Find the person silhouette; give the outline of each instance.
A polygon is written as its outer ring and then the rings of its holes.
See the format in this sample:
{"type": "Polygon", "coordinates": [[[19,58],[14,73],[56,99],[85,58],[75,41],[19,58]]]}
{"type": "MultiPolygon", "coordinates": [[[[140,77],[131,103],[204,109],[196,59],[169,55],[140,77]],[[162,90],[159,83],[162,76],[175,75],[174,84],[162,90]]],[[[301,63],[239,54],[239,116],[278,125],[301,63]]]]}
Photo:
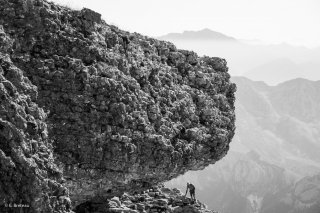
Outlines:
{"type": "Polygon", "coordinates": [[[192,200],[195,201],[196,200],[195,197],[195,186],[192,184],[188,182],[187,183],[187,187],[186,191],[185,196],[187,195],[189,189],[190,195],[192,200]]]}

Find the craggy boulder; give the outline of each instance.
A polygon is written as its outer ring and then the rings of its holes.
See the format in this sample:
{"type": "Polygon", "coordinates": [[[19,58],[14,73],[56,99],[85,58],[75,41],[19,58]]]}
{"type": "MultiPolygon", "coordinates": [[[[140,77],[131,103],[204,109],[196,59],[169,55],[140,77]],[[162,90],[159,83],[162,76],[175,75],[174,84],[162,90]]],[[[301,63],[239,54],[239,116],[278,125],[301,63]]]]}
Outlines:
{"type": "MultiPolygon", "coordinates": [[[[193,51],[179,50],[171,43],[124,31],[105,23],[97,13],[88,9],[77,11],[41,0],[0,0],[0,30],[1,54],[3,53],[1,89],[3,98],[1,102],[1,139],[0,154],[2,171],[10,171],[15,180],[5,181],[7,176],[0,176],[0,199],[5,193],[16,199],[20,198],[29,202],[36,197],[45,206],[57,206],[54,201],[46,203],[54,195],[57,199],[70,197],[74,206],[96,198],[116,196],[125,192],[134,192],[171,179],[188,171],[201,169],[226,155],[235,130],[234,95],[236,88],[230,81],[225,59],[198,56],[193,51]],[[53,188],[66,188],[62,193],[46,195],[50,191],[46,187],[53,181],[53,188]],[[22,186],[18,184],[22,175],[33,177],[27,185],[22,186]],[[31,167],[36,170],[31,174],[25,173],[24,168],[30,172],[31,167]],[[31,161],[38,155],[41,161],[31,161]],[[13,170],[16,161],[20,169],[13,170]],[[22,188],[26,188],[19,196],[17,192],[22,188]],[[4,184],[11,181],[14,186],[4,184]],[[13,108],[12,103],[18,106],[13,108]]],[[[58,201],[66,210],[69,205],[67,201],[58,201]]]]}

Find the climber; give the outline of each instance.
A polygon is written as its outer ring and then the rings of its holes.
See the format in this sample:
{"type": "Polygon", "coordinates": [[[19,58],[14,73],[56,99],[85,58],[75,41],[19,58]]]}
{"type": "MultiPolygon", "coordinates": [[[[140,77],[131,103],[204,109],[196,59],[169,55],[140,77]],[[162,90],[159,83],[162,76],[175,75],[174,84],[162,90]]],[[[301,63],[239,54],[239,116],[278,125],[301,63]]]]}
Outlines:
{"type": "Polygon", "coordinates": [[[195,186],[192,184],[188,182],[187,183],[187,189],[185,195],[186,196],[189,188],[190,195],[192,200],[195,201],[196,200],[195,197],[195,186]]]}
{"type": "Polygon", "coordinates": [[[123,37],[122,35],[123,45],[125,52],[127,52],[128,46],[130,42],[128,36],[124,35],[123,37]]]}

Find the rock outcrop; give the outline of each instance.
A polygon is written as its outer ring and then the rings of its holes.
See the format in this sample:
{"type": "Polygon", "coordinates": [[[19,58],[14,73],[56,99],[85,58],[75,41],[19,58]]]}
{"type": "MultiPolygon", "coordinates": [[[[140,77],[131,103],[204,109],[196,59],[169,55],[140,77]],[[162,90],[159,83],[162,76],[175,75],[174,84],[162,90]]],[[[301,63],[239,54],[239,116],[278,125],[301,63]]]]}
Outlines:
{"type": "Polygon", "coordinates": [[[171,43],[124,31],[107,24],[101,19],[101,15],[89,9],[76,11],[41,0],[0,0],[0,162],[0,205],[4,206],[8,203],[24,203],[35,212],[69,211],[73,207],[94,199],[119,196],[125,192],[135,193],[177,176],[189,170],[198,170],[221,159],[227,152],[235,130],[234,99],[235,85],[229,81],[230,77],[225,59],[197,56],[193,51],[179,50],[171,43]]]}
{"type": "Polygon", "coordinates": [[[160,185],[161,186],[155,186],[142,192],[142,193],[132,195],[127,193],[122,194],[120,197],[113,197],[102,202],[96,202],[84,203],[78,206],[76,210],[79,213],[91,212],[112,213],[122,212],[125,213],[153,212],[189,213],[217,213],[207,209],[206,205],[202,204],[198,200],[194,201],[189,198],[184,196],[180,191],[181,190],[175,188],[171,190],[160,185]]]}

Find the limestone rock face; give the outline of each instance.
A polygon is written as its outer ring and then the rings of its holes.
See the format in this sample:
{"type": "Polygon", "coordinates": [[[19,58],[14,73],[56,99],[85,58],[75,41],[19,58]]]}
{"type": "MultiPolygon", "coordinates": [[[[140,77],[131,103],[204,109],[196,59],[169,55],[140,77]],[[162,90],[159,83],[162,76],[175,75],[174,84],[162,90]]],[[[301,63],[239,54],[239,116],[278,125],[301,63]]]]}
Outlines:
{"type": "Polygon", "coordinates": [[[13,202],[20,200],[30,204],[36,210],[47,208],[46,213],[58,209],[68,210],[70,205],[69,195],[74,206],[97,197],[109,197],[146,188],[177,176],[189,170],[197,170],[215,162],[226,154],[235,129],[234,100],[235,85],[229,81],[230,76],[224,59],[197,56],[194,52],[179,50],[171,43],[124,31],[105,23],[99,14],[86,8],[80,11],[76,11],[41,0],[0,0],[0,96],[1,101],[0,116],[0,156],[1,164],[0,201],[13,202]]]}
{"type": "Polygon", "coordinates": [[[218,213],[212,210],[208,210],[206,206],[197,200],[192,200],[188,197],[182,194],[179,189],[172,189],[166,188],[160,185],[161,186],[155,186],[140,193],[131,194],[127,193],[123,193],[121,196],[108,199],[104,203],[90,202],[84,203],[76,207],[76,212],[80,213],[91,212],[118,213],[116,212],[123,213],[157,212],[180,213],[218,213]]]}
{"type": "Polygon", "coordinates": [[[7,212],[4,206],[15,205],[22,205],[26,208],[32,208],[34,212],[51,212],[55,209],[70,209],[70,203],[62,196],[67,195],[67,190],[61,183],[61,173],[54,160],[51,141],[48,137],[48,129],[45,121],[47,116],[43,109],[39,107],[37,103],[38,97],[37,87],[31,83],[29,79],[25,77],[23,71],[14,65],[6,51],[12,43],[9,37],[4,32],[2,27],[0,27],[0,104],[0,174],[0,212],[7,212]]]}

